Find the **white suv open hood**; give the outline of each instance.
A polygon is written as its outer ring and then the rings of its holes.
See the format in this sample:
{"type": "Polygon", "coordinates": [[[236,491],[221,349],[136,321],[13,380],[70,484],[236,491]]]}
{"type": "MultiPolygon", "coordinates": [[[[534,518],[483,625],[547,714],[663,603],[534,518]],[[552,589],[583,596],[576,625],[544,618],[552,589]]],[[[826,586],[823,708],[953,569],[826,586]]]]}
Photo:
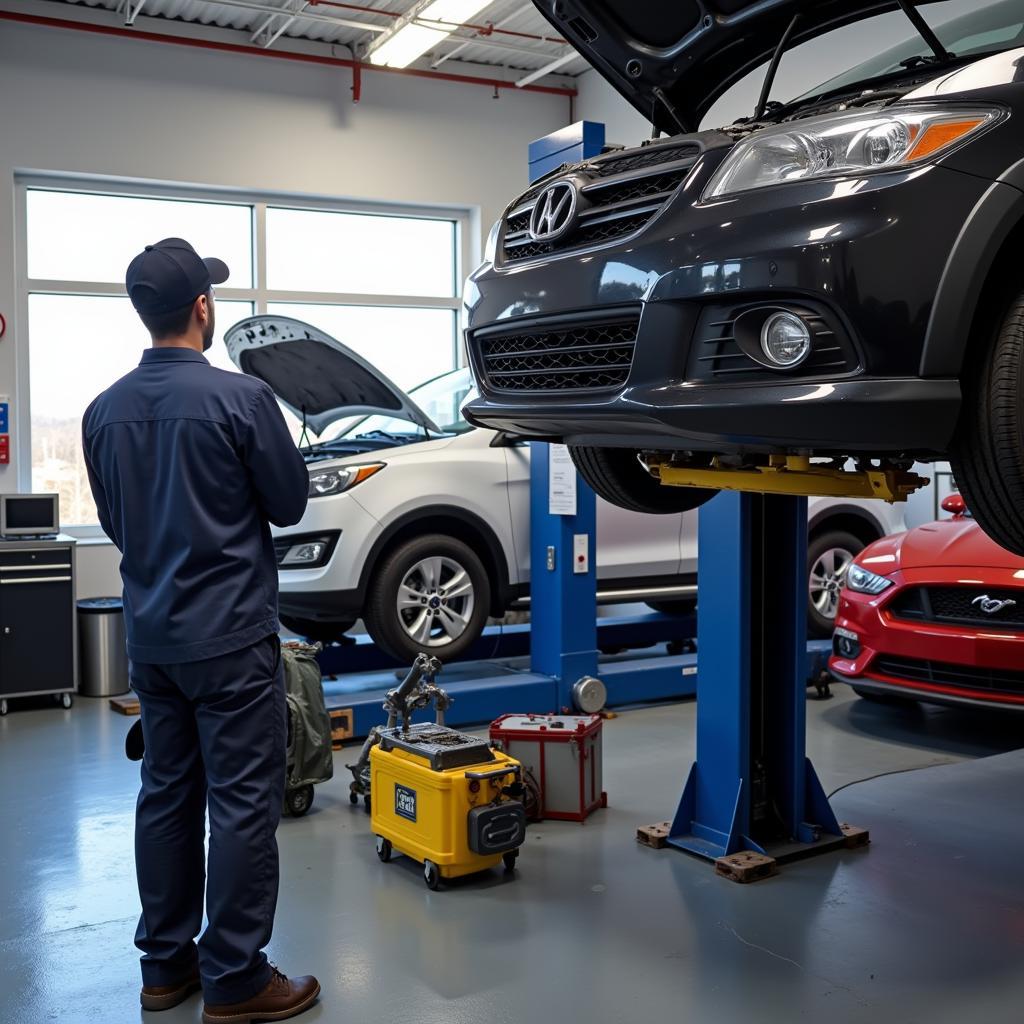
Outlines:
{"type": "Polygon", "coordinates": [[[319,435],[331,424],[344,417],[379,413],[404,419],[429,431],[441,432],[429,417],[400,389],[371,364],[331,336],[304,322],[284,316],[265,314],[242,319],[227,330],[225,340],[230,357],[240,370],[266,382],[285,406],[319,435]]]}

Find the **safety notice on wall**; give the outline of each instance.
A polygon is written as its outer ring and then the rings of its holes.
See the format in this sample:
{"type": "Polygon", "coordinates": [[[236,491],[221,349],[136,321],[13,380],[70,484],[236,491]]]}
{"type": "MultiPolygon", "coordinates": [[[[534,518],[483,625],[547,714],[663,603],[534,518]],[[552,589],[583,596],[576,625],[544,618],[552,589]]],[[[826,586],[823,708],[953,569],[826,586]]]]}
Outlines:
{"type": "Polygon", "coordinates": [[[551,444],[549,458],[549,513],[555,515],[575,515],[577,510],[577,475],[566,445],[560,444],[551,444]]]}

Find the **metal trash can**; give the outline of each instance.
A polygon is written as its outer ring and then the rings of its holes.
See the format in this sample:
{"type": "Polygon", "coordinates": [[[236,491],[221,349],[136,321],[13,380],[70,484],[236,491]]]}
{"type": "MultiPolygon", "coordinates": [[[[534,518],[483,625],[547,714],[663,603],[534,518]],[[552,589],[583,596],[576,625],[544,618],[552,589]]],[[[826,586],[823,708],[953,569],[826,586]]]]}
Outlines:
{"type": "Polygon", "coordinates": [[[80,695],[95,697],[105,697],[126,693],[129,689],[128,663],[122,598],[100,597],[77,601],[80,656],[80,695]]]}

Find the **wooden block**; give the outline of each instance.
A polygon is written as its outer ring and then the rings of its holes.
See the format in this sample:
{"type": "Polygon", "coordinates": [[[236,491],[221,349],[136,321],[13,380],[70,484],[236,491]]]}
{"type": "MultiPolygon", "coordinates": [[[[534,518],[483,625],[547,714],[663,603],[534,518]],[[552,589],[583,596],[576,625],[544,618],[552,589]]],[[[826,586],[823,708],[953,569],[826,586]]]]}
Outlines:
{"type": "Polygon", "coordinates": [[[735,882],[748,883],[768,877],[777,873],[777,864],[773,858],[751,851],[741,851],[741,852],[716,859],[715,864],[716,874],[735,882]]]}
{"type": "Polygon", "coordinates": [[[133,692],[129,691],[128,693],[109,698],[109,705],[111,709],[125,716],[140,715],[140,706],[138,698],[133,692]]]}
{"type": "Polygon", "coordinates": [[[870,843],[870,835],[867,829],[857,827],[842,823],[840,826],[842,833],[846,840],[846,844],[847,848],[856,848],[866,846],[870,843]]]}
{"type": "Polygon", "coordinates": [[[332,749],[338,750],[342,749],[344,741],[351,738],[353,734],[353,713],[351,708],[328,708],[331,724],[332,749]]]}
{"type": "Polygon", "coordinates": [[[655,849],[659,849],[664,847],[669,836],[672,823],[667,821],[638,828],[636,838],[638,843],[655,849]]]}

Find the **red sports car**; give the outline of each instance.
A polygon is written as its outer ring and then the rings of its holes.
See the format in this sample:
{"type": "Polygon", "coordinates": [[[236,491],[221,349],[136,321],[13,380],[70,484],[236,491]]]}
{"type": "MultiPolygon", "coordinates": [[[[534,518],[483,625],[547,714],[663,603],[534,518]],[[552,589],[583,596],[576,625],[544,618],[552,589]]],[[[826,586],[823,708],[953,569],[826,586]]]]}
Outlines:
{"type": "Polygon", "coordinates": [[[836,678],[849,683],[861,697],[879,700],[905,699],[966,706],[1024,709],[1024,560],[993,543],[967,514],[959,494],[945,499],[942,507],[954,516],[870,544],[851,563],[840,599],[830,667],[836,678]]]}

